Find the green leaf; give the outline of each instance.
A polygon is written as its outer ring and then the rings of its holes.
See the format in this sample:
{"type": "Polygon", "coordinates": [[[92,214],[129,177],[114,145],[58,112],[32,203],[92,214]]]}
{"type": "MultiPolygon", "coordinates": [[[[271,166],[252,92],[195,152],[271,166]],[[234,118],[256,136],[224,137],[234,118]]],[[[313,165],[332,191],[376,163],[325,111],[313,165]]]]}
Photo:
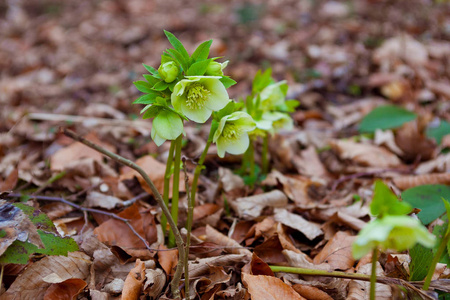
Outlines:
{"type": "Polygon", "coordinates": [[[174,48],[179,52],[186,63],[189,61],[189,55],[182,43],[171,33],[168,31],[164,30],[164,32],[169,41],[174,48]]]}
{"type": "Polygon", "coordinates": [[[417,116],[416,114],[405,109],[392,105],[386,105],[377,107],[364,117],[359,126],[359,131],[362,133],[372,133],[376,131],[376,129],[382,129],[382,130],[395,128],[399,127],[405,123],[414,120],[417,116]]]}
{"type": "Polygon", "coordinates": [[[153,89],[157,91],[163,91],[169,87],[169,84],[163,81],[159,81],[158,83],[153,86],[153,89]]]}
{"type": "Polygon", "coordinates": [[[12,243],[0,257],[0,264],[6,264],[10,263],[19,264],[27,264],[29,258],[33,253],[37,253],[38,247],[33,244],[16,240],[12,243]]]}
{"type": "Polygon", "coordinates": [[[226,88],[228,88],[233,85],[236,84],[236,81],[227,76],[222,76],[220,79],[220,80],[225,87],[226,88]]]}
{"type": "Polygon", "coordinates": [[[182,68],[185,72],[188,68],[188,60],[185,59],[177,50],[173,49],[166,49],[167,53],[175,59],[177,63],[181,65],[182,68]]]}
{"type": "Polygon", "coordinates": [[[159,113],[160,111],[164,109],[164,107],[163,106],[155,105],[150,106],[152,107],[147,108],[147,109],[142,117],[143,119],[147,119],[156,117],[159,113]]]}
{"type": "Polygon", "coordinates": [[[30,221],[40,229],[45,231],[57,233],[56,227],[47,215],[41,211],[30,206],[25,204],[19,203],[14,203],[13,205],[18,208],[20,209],[29,217],[30,221]]]}
{"type": "Polygon", "coordinates": [[[37,252],[38,253],[49,255],[62,255],[67,256],[68,252],[78,251],[79,249],[77,244],[72,238],[68,237],[61,237],[52,233],[41,231],[43,230],[37,230],[45,246],[45,249],[38,249],[37,252]]]}
{"type": "Polygon", "coordinates": [[[197,61],[190,66],[186,73],[187,76],[201,76],[205,73],[208,66],[210,62],[209,58],[208,60],[197,61]]]}
{"type": "Polygon", "coordinates": [[[144,93],[148,93],[150,94],[155,92],[152,89],[153,85],[152,85],[146,81],[135,81],[133,83],[138,90],[144,93]]]}
{"type": "Polygon", "coordinates": [[[252,85],[252,94],[256,94],[260,92],[266,87],[274,81],[271,77],[271,71],[272,73],[271,67],[264,72],[263,72],[259,69],[255,76],[252,85]]]}
{"type": "Polygon", "coordinates": [[[410,281],[419,281],[424,280],[427,274],[429,268],[432,262],[434,254],[432,249],[425,247],[421,244],[417,244],[408,251],[411,257],[410,270],[410,281]]]}
{"type": "Polygon", "coordinates": [[[446,135],[450,134],[450,123],[442,119],[437,127],[431,127],[427,128],[426,133],[427,136],[436,140],[437,144],[441,144],[442,138],[446,135]]]}
{"type": "Polygon", "coordinates": [[[155,100],[155,98],[159,95],[156,93],[150,93],[141,96],[132,103],[135,104],[152,104],[155,100]]]}
{"type": "Polygon", "coordinates": [[[382,180],[376,180],[375,185],[373,198],[370,207],[371,214],[378,217],[382,217],[386,215],[405,215],[411,212],[412,208],[410,204],[403,202],[399,201],[398,198],[382,180]]]}
{"type": "Polygon", "coordinates": [[[156,69],[148,65],[144,64],[143,63],[144,68],[150,73],[153,75],[157,75],[158,73],[156,69]]]}
{"type": "Polygon", "coordinates": [[[450,199],[450,187],[445,185],[420,185],[403,191],[401,195],[404,201],[410,203],[414,207],[422,210],[417,215],[424,225],[426,225],[430,223],[445,213],[446,209],[444,204],[441,198],[450,199]]]}
{"type": "Polygon", "coordinates": [[[191,56],[191,60],[194,64],[194,62],[207,59],[209,54],[211,43],[212,45],[212,40],[208,40],[199,45],[192,55],[191,56]]]}
{"type": "Polygon", "coordinates": [[[161,79],[161,78],[154,76],[146,74],[143,75],[143,76],[152,86],[159,82],[161,79]]]}

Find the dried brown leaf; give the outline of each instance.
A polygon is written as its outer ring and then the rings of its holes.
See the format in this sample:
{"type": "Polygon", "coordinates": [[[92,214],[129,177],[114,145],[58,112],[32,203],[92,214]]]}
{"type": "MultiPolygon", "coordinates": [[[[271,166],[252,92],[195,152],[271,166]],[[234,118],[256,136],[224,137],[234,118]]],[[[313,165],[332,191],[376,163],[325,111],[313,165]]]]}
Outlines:
{"type": "Polygon", "coordinates": [[[33,264],[29,267],[14,281],[5,294],[2,295],[2,299],[8,300],[21,299],[43,299],[45,293],[47,289],[56,280],[48,280],[51,282],[47,282],[45,279],[58,278],[59,282],[76,278],[84,280],[89,276],[91,262],[89,257],[85,254],[81,252],[69,252],[68,256],[48,256],[33,264]]]}
{"type": "Polygon", "coordinates": [[[74,279],[69,279],[59,283],[53,283],[47,290],[44,295],[44,300],[63,299],[75,299],[78,294],[80,294],[87,285],[85,281],[81,279],[73,278],[74,279]]]}
{"type": "Polygon", "coordinates": [[[413,187],[421,185],[430,184],[450,184],[450,173],[431,173],[433,174],[428,174],[405,176],[401,176],[393,178],[394,183],[399,189],[404,190],[413,187]]]}
{"type": "Polygon", "coordinates": [[[262,275],[253,275],[242,273],[242,279],[245,286],[247,287],[248,291],[251,295],[251,299],[256,300],[282,300],[289,299],[298,300],[305,299],[296,292],[293,288],[282,281],[281,279],[274,277],[262,275]]]}
{"type": "Polygon", "coordinates": [[[206,227],[206,241],[208,241],[216,244],[220,246],[225,247],[223,249],[228,252],[234,254],[244,254],[248,256],[249,257],[251,257],[251,252],[247,249],[241,246],[239,243],[232,239],[226,236],[215,229],[208,225],[206,227]]]}
{"type": "Polygon", "coordinates": [[[122,295],[121,299],[126,300],[138,300],[141,293],[141,289],[144,281],[146,277],[145,276],[145,263],[138,259],[137,260],[135,266],[129,273],[125,281],[123,288],[122,295]]]}
{"type": "Polygon", "coordinates": [[[169,250],[163,245],[162,244],[159,248],[158,255],[158,260],[161,266],[168,275],[173,274],[175,270],[176,266],[178,262],[178,251],[177,249],[169,250]]]}
{"type": "Polygon", "coordinates": [[[225,266],[231,266],[248,263],[251,257],[244,254],[229,254],[227,255],[222,255],[214,257],[205,258],[199,259],[194,260],[196,261],[189,261],[189,277],[192,278],[204,275],[208,273],[210,266],[214,266],[218,267],[225,266]]]}
{"type": "MultiPolygon", "coordinates": [[[[357,280],[353,280],[349,282],[349,287],[347,299],[356,300],[369,300],[370,282],[359,281],[357,280]]],[[[392,295],[390,286],[383,284],[377,283],[375,288],[376,292],[376,299],[384,300],[392,299],[392,295]]],[[[370,275],[371,269],[371,264],[358,265],[358,273],[370,275]]],[[[384,276],[384,272],[380,264],[377,261],[376,274],[378,276],[384,276]]]]}
{"type": "Polygon", "coordinates": [[[242,198],[238,198],[230,204],[240,217],[247,220],[251,220],[256,218],[260,216],[262,211],[266,207],[285,207],[289,202],[285,194],[278,190],[274,190],[270,192],[242,198]]]}
{"type": "Polygon", "coordinates": [[[325,184],[330,177],[328,172],[322,163],[320,159],[314,146],[309,146],[308,148],[300,152],[300,155],[294,157],[293,162],[299,173],[310,178],[314,181],[319,182],[325,182],[325,184]]]}
{"type": "Polygon", "coordinates": [[[314,258],[313,262],[316,264],[325,263],[329,264],[334,270],[346,270],[354,266],[355,260],[352,254],[352,244],[356,237],[351,235],[347,232],[342,231],[336,233],[333,237],[318,254],[314,258]]]}
{"type": "Polygon", "coordinates": [[[333,298],[331,297],[325,292],[315,287],[300,284],[296,284],[292,286],[294,290],[302,296],[309,300],[333,300],[333,298]]]}
{"type": "Polygon", "coordinates": [[[145,274],[146,280],[143,289],[148,296],[151,297],[157,297],[161,294],[166,282],[166,276],[162,269],[157,268],[159,269],[147,269],[145,270],[145,274]]]}
{"type": "Polygon", "coordinates": [[[295,229],[299,231],[305,235],[308,239],[312,240],[319,236],[323,234],[323,232],[320,228],[320,225],[310,221],[305,220],[304,218],[296,214],[291,213],[284,209],[276,209],[274,217],[275,221],[282,223],[282,224],[295,229]]]}

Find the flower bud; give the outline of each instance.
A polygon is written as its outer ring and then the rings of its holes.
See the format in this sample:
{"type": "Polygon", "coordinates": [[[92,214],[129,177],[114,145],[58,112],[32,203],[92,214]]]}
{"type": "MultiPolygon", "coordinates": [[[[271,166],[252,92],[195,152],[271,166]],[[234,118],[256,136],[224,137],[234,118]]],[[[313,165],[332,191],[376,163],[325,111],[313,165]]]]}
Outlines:
{"type": "Polygon", "coordinates": [[[167,83],[173,82],[176,78],[178,76],[179,70],[179,69],[175,62],[171,61],[170,61],[163,64],[158,68],[158,72],[161,78],[167,83]]]}
{"type": "Polygon", "coordinates": [[[228,62],[229,61],[227,61],[223,63],[219,63],[215,61],[211,61],[208,66],[206,70],[205,75],[210,76],[223,76],[223,69],[227,66],[228,62]]]}

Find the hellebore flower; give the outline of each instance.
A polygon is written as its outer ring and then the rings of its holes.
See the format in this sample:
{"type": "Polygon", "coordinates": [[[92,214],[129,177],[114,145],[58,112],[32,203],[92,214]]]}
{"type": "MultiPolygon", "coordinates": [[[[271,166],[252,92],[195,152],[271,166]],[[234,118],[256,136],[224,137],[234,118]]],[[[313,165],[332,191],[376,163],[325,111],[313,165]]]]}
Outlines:
{"type": "Polygon", "coordinates": [[[213,136],[213,142],[216,143],[218,155],[222,158],[225,154],[225,152],[232,154],[241,154],[245,152],[249,145],[249,139],[248,132],[255,129],[256,125],[251,116],[247,113],[238,111],[223,117],[220,121],[218,127],[213,136]]]}
{"type": "Polygon", "coordinates": [[[286,86],[286,81],[281,81],[276,83],[272,84],[269,85],[262,90],[260,94],[261,104],[262,109],[266,111],[275,109],[276,107],[284,104],[286,96],[285,88],[286,86]]]}
{"type": "Polygon", "coordinates": [[[158,72],[160,76],[166,83],[170,83],[174,81],[178,75],[179,71],[179,69],[176,63],[172,61],[170,61],[160,65],[159,69],[158,67],[158,72]]]}
{"type": "Polygon", "coordinates": [[[359,259],[368,253],[372,251],[375,247],[379,247],[383,250],[388,249],[393,249],[399,251],[403,251],[412,247],[417,243],[419,243],[426,247],[432,247],[435,242],[435,236],[429,232],[421,223],[419,220],[409,216],[397,216],[386,216],[368,223],[360,232],[352,247],[353,255],[355,259],[359,259]]]}
{"type": "Polygon", "coordinates": [[[229,101],[230,101],[225,87],[220,80],[221,77],[217,76],[187,76],[187,79],[180,80],[175,86],[171,98],[172,104],[175,110],[185,115],[189,119],[198,123],[204,123],[211,115],[213,111],[218,111],[227,105],[229,101]]]}
{"type": "Polygon", "coordinates": [[[292,130],[293,128],[293,121],[291,117],[288,114],[279,112],[267,112],[262,115],[262,119],[264,120],[271,121],[272,123],[272,129],[276,132],[277,132],[281,130],[292,130]]]}
{"type": "Polygon", "coordinates": [[[208,66],[206,70],[205,75],[214,76],[223,76],[223,69],[227,66],[228,62],[228,61],[223,62],[225,63],[219,63],[215,61],[211,61],[208,66]]]}
{"type": "Polygon", "coordinates": [[[183,133],[183,122],[180,116],[174,112],[166,109],[164,109],[154,118],[152,127],[151,132],[151,137],[157,146],[159,146],[167,140],[174,140],[178,137],[183,133]]]}

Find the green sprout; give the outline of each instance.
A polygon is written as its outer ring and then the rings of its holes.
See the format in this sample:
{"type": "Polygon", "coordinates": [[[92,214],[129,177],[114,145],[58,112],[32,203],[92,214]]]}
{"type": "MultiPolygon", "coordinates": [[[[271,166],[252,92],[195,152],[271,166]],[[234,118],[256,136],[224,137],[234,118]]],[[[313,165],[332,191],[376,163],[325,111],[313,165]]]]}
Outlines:
{"type": "Polygon", "coordinates": [[[377,218],[368,223],[359,233],[357,238],[352,245],[352,251],[355,259],[359,259],[372,251],[372,268],[370,286],[370,299],[375,300],[376,264],[379,250],[394,249],[392,250],[403,251],[412,247],[417,243],[419,243],[426,247],[432,247],[435,243],[436,238],[423,226],[419,220],[407,215],[412,211],[411,205],[405,202],[401,202],[395,194],[391,191],[387,185],[380,180],[375,181],[374,195],[370,207],[371,214],[377,218]]]}

